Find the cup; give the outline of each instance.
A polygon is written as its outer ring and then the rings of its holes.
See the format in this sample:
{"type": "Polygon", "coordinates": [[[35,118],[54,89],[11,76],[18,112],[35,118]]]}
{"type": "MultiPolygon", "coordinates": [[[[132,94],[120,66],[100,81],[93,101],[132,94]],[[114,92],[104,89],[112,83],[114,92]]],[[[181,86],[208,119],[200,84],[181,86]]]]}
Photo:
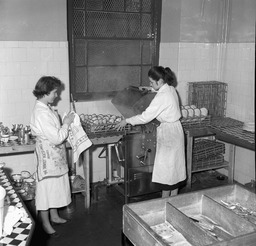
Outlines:
{"type": "Polygon", "coordinates": [[[21,187],[23,182],[23,178],[22,178],[21,174],[14,174],[13,173],[12,178],[14,182],[14,185],[17,187],[21,187]]]}
{"type": "Polygon", "coordinates": [[[0,187],[0,237],[2,237],[3,228],[4,216],[4,202],[6,194],[6,190],[1,186],[0,187]]]}

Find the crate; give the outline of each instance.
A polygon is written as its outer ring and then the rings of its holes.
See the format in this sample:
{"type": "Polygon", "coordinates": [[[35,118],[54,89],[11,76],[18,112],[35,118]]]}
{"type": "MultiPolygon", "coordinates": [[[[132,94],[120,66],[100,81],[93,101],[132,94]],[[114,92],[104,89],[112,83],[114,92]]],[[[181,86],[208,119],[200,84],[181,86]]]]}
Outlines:
{"type": "Polygon", "coordinates": [[[218,142],[214,140],[202,139],[196,139],[193,148],[193,157],[192,157],[194,161],[200,160],[202,159],[206,159],[210,157],[225,153],[225,144],[223,143],[218,142]]]}
{"type": "Polygon", "coordinates": [[[212,168],[216,168],[216,167],[224,165],[224,156],[222,154],[218,154],[220,155],[217,155],[202,159],[198,160],[192,160],[192,172],[204,169],[212,168]]]}
{"type": "Polygon", "coordinates": [[[129,124],[125,126],[125,129],[119,130],[116,129],[116,124],[122,120],[122,117],[120,116],[113,115],[109,114],[105,115],[101,114],[97,115],[95,114],[89,115],[91,114],[80,114],[80,116],[81,124],[86,133],[90,135],[91,134],[103,135],[113,133],[121,134],[125,131],[130,131],[131,129],[131,125],[129,125],[129,124]]]}
{"type": "Polygon", "coordinates": [[[188,82],[188,104],[190,105],[194,105],[200,108],[204,107],[208,109],[208,113],[213,117],[223,117],[226,115],[227,93],[227,84],[223,82],[213,81],[202,81],[198,82],[188,82]]]}
{"type": "Polygon", "coordinates": [[[184,130],[198,128],[202,128],[210,126],[211,122],[211,116],[209,115],[207,116],[196,117],[181,118],[181,123],[184,129],[184,130]]]}

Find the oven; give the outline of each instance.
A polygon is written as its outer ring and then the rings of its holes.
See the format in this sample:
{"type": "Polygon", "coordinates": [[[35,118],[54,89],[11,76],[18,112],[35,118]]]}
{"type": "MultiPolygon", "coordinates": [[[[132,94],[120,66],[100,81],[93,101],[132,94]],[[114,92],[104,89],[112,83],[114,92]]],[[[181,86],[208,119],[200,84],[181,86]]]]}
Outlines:
{"type": "MultiPolygon", "coordinates": [[[[151,181],[156,149],[156,137],[158,122],[159,121],[155,120],[147,124],[135,126],[130,131],[123,135],[122,139],[115,144],[111,162],[115,166],[117,171],[122,170],[124,171],[119,174],[124,176],[123,177],[124,182],[116,185],[116,188],[124,194],[125,198],[125,203],[129,202],[130,198],[153,193],[160,191],[158,187],[151,181]]],[[[113,104],[125,118],[131,117],[144,111],[153,99],[156,94],[146,90],[142,90],[136,87],[129,87],[124,90],[117,93],[117,94],[112,100],[113,104]]]]}

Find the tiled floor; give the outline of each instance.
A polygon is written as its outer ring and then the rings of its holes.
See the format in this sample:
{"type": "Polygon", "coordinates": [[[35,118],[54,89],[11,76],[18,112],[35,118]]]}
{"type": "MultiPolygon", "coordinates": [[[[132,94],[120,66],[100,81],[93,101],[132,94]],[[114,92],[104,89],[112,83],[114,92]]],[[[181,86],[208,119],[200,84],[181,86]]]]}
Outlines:
{"type": "MultiPolygon", "coordinates": [[[[40,227],[40,223],[36,223],[36,227],[30,245],[35,246],[41,245],[46,246],[125,246],[131,246],[132,244],[128,241],[123,239],[122,230],[122,207],[124,203],[124,197],[112,186],[101,186],[98,191],[98,199],[92,202],[90,209],[87,212],[84,207],[84,197],[81,193],[75,194],[72,204],[68,209],[66,208],[61,210],[60,214],[64,217],[71,219],[71,221],[67,224],[55,227],[56,231],[61,234],[59,238],[51,239],[47,238],[47,237],[40,227]]],[[[220,174],[212,171],[208,172],[196,173],[193,177],[193,182],[192,189],[195,190],[213,187],[220,185],[227,184],[227,178],[220,180],[216,177],[220,174]]],[[[131,202],[160,197],[160,192],[154,195],[142,197],[131,202]]],[[[29,208],[34,216],[33,204],[28,204],[29,208]]],[[[182,188],[181,193],[186,192],[182,188]]]]}

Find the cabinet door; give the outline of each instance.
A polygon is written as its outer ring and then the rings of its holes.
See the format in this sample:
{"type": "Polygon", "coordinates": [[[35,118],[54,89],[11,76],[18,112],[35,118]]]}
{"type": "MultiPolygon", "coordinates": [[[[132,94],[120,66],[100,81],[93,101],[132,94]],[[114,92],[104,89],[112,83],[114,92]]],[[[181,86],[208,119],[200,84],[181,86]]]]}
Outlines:
{"type": "Polygon", "coordinates": [[[70,79],[71,89],[74,99],[79,100],[98,100],[114,96],[116,91],[121,90],[129,86],[135,86],[148,85],[148,79],[147,72],[152,65],[157,65],[159,56],[159,37],[161,10],[161,1],[157,0],[74,0],[68,2],[68,21],[70,68],[70,79]]]}

